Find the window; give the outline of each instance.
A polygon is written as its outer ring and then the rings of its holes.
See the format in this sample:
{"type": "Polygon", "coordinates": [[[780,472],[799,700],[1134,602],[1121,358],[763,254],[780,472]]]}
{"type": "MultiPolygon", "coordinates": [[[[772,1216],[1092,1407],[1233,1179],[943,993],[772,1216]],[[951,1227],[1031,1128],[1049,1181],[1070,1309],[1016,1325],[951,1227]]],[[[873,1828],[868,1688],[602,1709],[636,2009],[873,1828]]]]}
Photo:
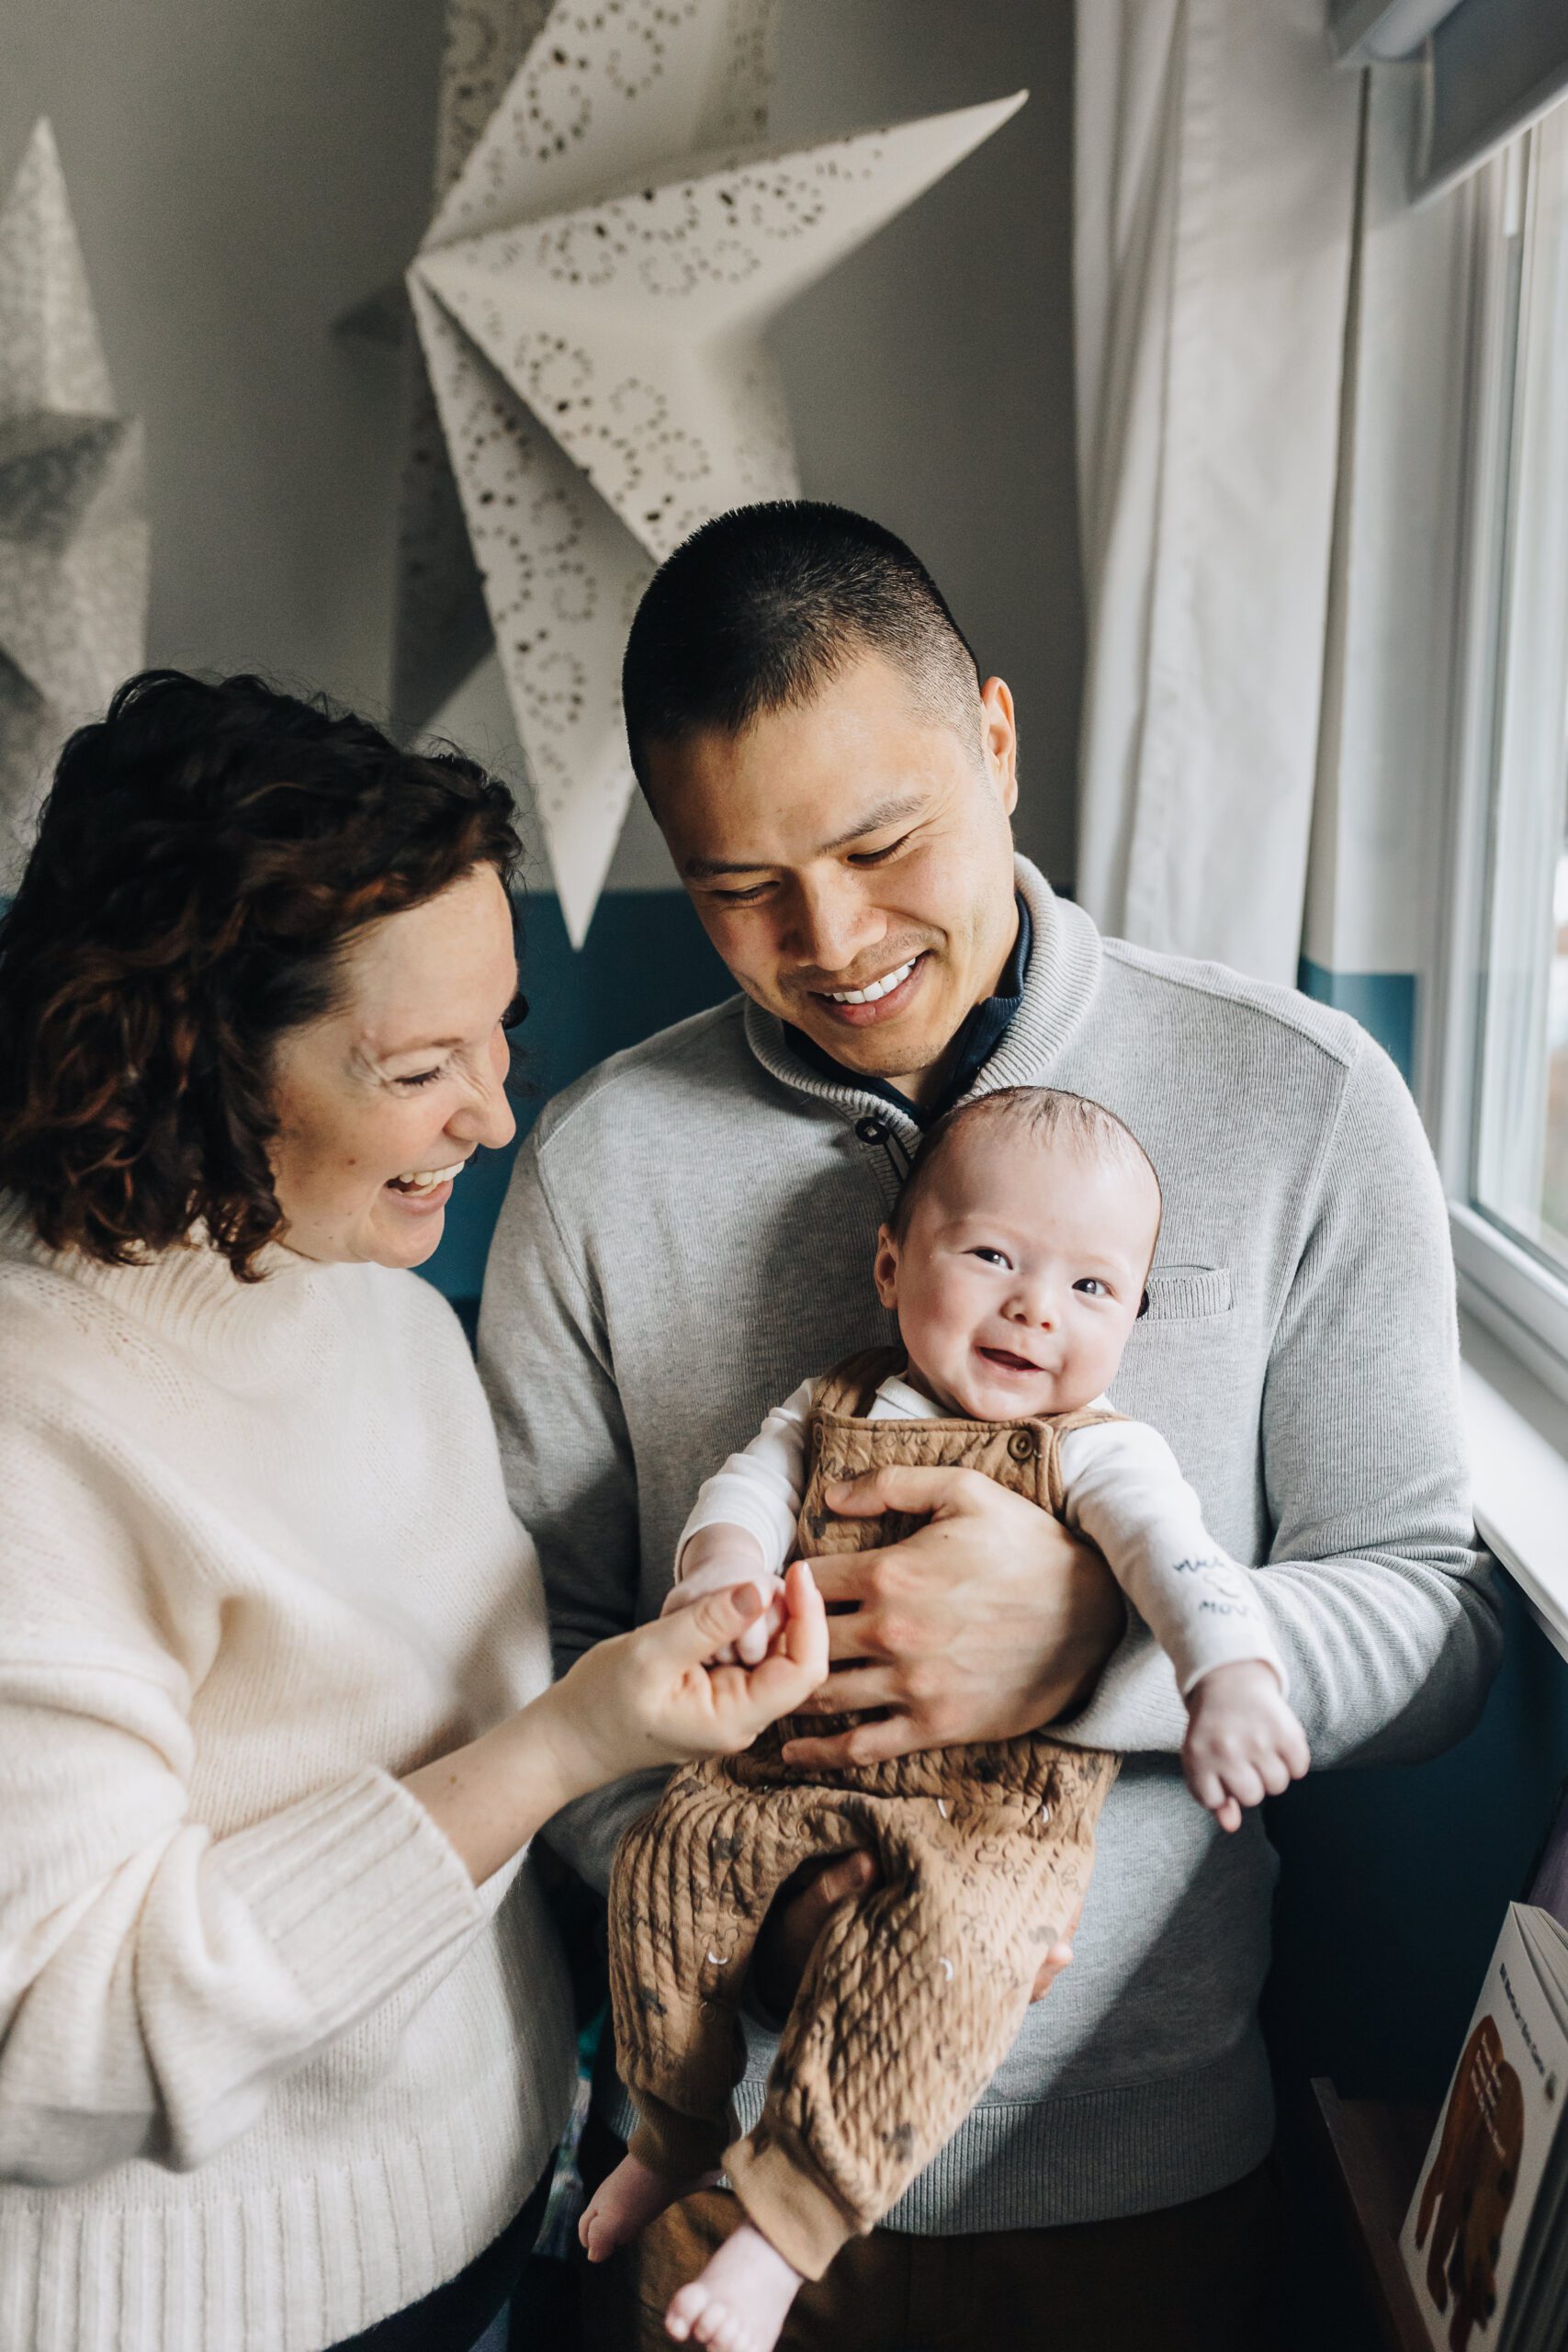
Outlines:
{"type": "Polygon", "coordinates": [[[1559,107],[1495,164],[1482,218],[1472,370],[1467,705],[1462,741],[1456,924],[1450,989],[1450,1082],[1443,1125],[1461,1280],[1468,1301],[1568,1394],[1568,107],[1559,107]]]}
{"type": "Polygon", "coordinates": [[[1553,1266],[1568,1270],[1568,115],[1550,116],[1530,140],[1523,215],[1503,602],[1506,622],[1498,667],[1481,1046],[1472,1183],[1474,1203],[1553,1266]]]}

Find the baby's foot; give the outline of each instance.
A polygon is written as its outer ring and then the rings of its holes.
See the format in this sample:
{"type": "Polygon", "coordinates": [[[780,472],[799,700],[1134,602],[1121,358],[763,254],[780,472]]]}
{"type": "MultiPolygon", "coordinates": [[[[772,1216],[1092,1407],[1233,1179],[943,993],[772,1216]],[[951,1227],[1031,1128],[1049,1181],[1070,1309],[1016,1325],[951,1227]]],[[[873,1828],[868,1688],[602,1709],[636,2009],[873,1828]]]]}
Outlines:
{"type": "Polygon", "coordinates": [[[659,2173],[634,2154],[628,2154],[601,2185],[579,2222],[579,2236],[591,2262],[603,2261],[619,2246],[637,2235],[670,2204],[697,2189],[715,2186],[720,2175],[716,2171],[690,2177],[659,2173]]]}
{"type": "Polygon", "coordinates": [[[698,2278],[676,2293],[666,2313],[667,2333],[679,2343],[692,2338],[713,2352],[772,2352],[803,2278],[753,2226],[744,2222],[716,2252],[698,2278]]]}

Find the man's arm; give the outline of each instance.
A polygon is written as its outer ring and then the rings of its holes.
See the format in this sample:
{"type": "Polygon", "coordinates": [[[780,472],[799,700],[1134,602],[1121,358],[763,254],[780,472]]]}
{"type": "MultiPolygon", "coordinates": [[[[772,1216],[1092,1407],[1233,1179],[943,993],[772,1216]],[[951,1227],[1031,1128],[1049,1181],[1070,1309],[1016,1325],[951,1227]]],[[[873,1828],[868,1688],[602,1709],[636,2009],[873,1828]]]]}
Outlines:
{"type": "MultiPolygon", "coordinates": [[[[535,1138],[529,1137],[519,1152],[488,1260],[479,1331],[479,1363],[497,1430],[509,1500],[536,1545],[548,1607],[557,1677],[598,1642],[628,1630],[637,1622],[639,1576],[637,1486],[630,1444],[610,1363],[608,1341],[586,1274],[551,1206],[535,1138]]],[[[568,1805],[550,1824],[547,1840],[589,1883],[604,1893],[621,1832],[655,1803],[668,1775],[654,1770],[612,1784],[568,1805]]]]}
{"type": "MultiPolygon", "coordinates": [[[[1462,1736],[1477,1717],[1501,1651],[1500,1616],[1487,1558],[1474,1547],[1461,1411],[1451,1256],[1444,1193],[1414,1104],[1393,1063],[1369,1040],[1348,1073],[1309,1233],[1279,1316],[1265,1387],[1260,1438],[1273,1544],[1254,1583],[1288,1668],[1292,1699],[1318,1765],[1419,1760],[1462,1736]]],[[[1179,1747],[1186,1718],[1168,1662],[1141,1625],[1119,1647],[1087,1708],[1052,1728],[1073,1742],[1126,1749],[1179,1747]]]]}

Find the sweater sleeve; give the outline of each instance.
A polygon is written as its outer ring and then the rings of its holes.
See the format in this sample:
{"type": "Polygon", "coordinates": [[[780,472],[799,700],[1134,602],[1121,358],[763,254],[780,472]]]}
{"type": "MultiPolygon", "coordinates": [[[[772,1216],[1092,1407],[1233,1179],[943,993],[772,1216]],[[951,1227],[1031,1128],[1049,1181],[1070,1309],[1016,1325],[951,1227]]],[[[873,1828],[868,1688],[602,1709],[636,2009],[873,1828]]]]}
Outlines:
{"type": "MultiPolygon", "coordinates": [[[[1413,1102],[1393,1062],[1368,1038],[1349,1068],[1293,1272],[1278,1310],[1265,1383],[1258,1442],[1272,1541],[1251,1582],[1286,1666],[1292,1699],[1318,1766],[1422,1760],[1462,1736],[1477,1719],[1501,1652],[1501,1620],[1489,1559],[1475,1547],[1461,1421],[1453,1275],[1445,1195],[1413,1102]]],[[[1086,1708],[1052,1730],[1073,1742],[1125,1750],[1179,1748],[1187,1720],[1169,1663],[1143,1625],[1132,1626],[1086,1708]]]]}
{"type": "Polygon", "coordinates": [[[763,1565],[770,1573],[782,1573],[792,1551],[804,1492],[807,1424],[813,1385],[808,1379],[768,1414],[761,1429],[741,1451],[728,1455],[719,1470],[704,1482],[677,1544],[674,1568],[679,1580],[684,1546],[698,1531],[716,1525],[739,1526],[753,1535],[761,1547],[763,1565]]]}
{"type": "MultiPolygon", "coordinates": [[[[630,1630],[638,1621],[639,1557],[637,1489],[631,1445],[613,1373],[608,1340],[579,1255],[570,1245],[547,1191],[536,1135],[527,1138],[518,1155],[487,1263],[479,1333],[479,1363],[496,1426],[509,1500],[536,1547],[547,1600],[557,1677],[600,1641],[630,1630]]],[[[657,1768],[640,1772],[574,1801],[549,1824],[547,1840],[589,1884],[604,1893],[618,1838],[655,1804],[670,1774],[657,1768]]]]}
{"type": "Polygon", "coordinates": [[[1130,1420],[1108,1420],[1070,1430],[1061,1442],[1065,1519],[1097,1544],[1124,1592],[1175,1668],[1178,1689],[1186,1699],[1202,1676],[1220,1665],[1240,1661],[1266,1661],[1286,1683],[1286,1670],[1261,1606],[1252,1592],[1250,1572],[1231,1559],[1207,1532],[1199,1501],[1165,1440],[1150,1425],[1130,1420]]]}
{"type": "Polygon", "coordinates": [[[191,1569],[138,1489],[134,1474],[54,1423],[8,1410],[0,1425],[0,1781],[6,1814],[0,1850],[0,2177],[45,2185],[83,2179],[136,2155],[182,2170],[200,2164],[258,2119],[274,2086],[361,2021],[428,1963],[455,1961],[490,1906],[423,1808],[386,1771],[367,1768],[222,1838],[192,1816],[190,1696],[201,1671],[201,1635],[191,1627],[191,1569]]]}

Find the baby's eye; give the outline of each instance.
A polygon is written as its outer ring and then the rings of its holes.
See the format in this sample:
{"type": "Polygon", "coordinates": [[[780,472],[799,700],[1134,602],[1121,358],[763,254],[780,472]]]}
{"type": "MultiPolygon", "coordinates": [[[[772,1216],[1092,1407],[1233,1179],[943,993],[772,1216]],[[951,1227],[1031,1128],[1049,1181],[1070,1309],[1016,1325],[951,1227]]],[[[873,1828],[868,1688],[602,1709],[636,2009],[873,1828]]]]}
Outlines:
{"type": "Polygon", "coordinates": [[[1010,1262],[1003,1251],[986,1246],[979,1246],[968,1252],[986,1263],[1010,1271],[1010,1262]]]}
{"type": "Polygon", "coordinates": [[[1111,1294],[1108,1285],[1099,1278],[1084,1277],[1077,1280],[1073,1286],[1076,1290],[1087,1295],[1104,1297],[1110,1297],[1111,1294]]]}

